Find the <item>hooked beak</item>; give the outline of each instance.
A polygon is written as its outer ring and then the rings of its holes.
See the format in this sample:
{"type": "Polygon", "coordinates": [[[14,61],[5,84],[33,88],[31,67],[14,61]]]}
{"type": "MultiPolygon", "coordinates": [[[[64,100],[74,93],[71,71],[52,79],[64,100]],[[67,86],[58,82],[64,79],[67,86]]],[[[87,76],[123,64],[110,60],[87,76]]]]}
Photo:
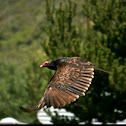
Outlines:
{"type": "Polygon", "coordinates": [[[40,65],[40,67],[43,67],[43,65],[40,65]]]}

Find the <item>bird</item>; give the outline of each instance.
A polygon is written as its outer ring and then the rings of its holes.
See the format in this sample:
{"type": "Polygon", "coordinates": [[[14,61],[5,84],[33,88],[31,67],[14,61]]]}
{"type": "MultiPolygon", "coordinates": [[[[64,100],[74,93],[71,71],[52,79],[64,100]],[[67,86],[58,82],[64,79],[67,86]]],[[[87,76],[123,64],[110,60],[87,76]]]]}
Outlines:
{"type": "Polygon", "coordinates": [[[87,91],[91,84],[92,80],[94,77],[94,69],[100,70],[104,72],[109,73],[109,72],[94,66],[92,63],[80,57],[59,57],[61,58],[57,58],[51,61],[47,61],[45,62],[41,65],[39,66],[42,68],[46,67],[52,70],[55,70],[55,73],[49,82],[49,83],[46,89],[45,90],[44,94],[37,105],[35,106],[28,106],[25,108],[21,106],[18,107],[23,111],[28,113],[32,113],[37,111],[41,109],[41,108],[45,106],[48,108],[52,106],[55,108],[62,107],[63,107],[67,104],[71,104],[69,103],[74,102],[80,97],[78,96],[85,96],[85,92],[87,91]]]}

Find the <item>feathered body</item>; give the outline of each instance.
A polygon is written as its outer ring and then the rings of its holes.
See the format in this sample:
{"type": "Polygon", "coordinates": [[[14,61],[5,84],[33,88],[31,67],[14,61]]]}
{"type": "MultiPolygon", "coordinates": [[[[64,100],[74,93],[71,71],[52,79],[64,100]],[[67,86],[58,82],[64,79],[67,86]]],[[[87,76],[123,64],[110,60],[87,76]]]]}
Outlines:
{"type": "Polygon", "coordinates": [[[43,96],[37,106],[29,106],[26,108],[20,107],[21,110],[31,113],[32,112],[40,109],[44,106],[50,107],[53,106],[54,108],[61,107],[65,106],[65,105],[75,101],[80,97],[78,96],[84,96],[89,87],[94,76],[94,67],[91,62],[85,60],[80,57],[65,57],[61,58],[58,58],[52,61],[46,61],[43,65],[42,63],[41,67],[46,67],[52,70],[54,70],[56,71],[54,75],[51,79],[45,91],[43,96]]]}

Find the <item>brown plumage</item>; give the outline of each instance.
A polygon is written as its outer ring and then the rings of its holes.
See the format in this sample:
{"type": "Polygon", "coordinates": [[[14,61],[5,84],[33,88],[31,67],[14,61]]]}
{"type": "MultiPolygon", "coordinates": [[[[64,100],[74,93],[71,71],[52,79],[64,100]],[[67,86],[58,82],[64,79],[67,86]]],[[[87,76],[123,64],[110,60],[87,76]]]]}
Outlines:
{"type": "MultiPolygon", "coordinates": [[[[44,106],[50,107],[53,106],[54,108],[61,107],[65,106],[65,105],[75,101],[80,97],[78,96],[84,96],[86,91],[89,87],[94,76],[94,69],[95,67],[88,61],[81,59],[83,58],[77,57],[62,57],[64,58],[59,58],[52,61],[47,61],[40,66],[41,67],[48,67],[48,68],[56,71],[54,75],[50,81],[45,91],[43,96],[37,106],[29,106],[26,108],[20,107],[20,109],[26,112],[30,113],[36,111],[40,109],[44,106]]],[[[105,72],[107,72],[99,68],[96,68],[105,72]]]]}

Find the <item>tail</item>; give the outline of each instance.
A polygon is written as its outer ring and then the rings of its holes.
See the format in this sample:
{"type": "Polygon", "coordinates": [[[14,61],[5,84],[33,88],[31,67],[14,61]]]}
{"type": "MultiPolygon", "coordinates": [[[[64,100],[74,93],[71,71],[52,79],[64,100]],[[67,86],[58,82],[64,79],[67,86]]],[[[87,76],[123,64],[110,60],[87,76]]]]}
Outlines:
{"type": "Polygon", "coordinates": [[[35,112],[39,110],[37,106],[28,106],[25,108],[21,106],[18,107],[24,112],[31,113],[35,112]]]}
{"type": "Polygon", "coordinates": [[[42,106],[43,108],[45,104],[44,99],[44,97],[42,97],[38,105],[36,106],[28,106],[25,108],[21,106],[18,107],[24,112],[31,113],[36,112],[42,108],[42,106]]]}
{"type": "Polygon", "coordinates": [[[110,72],[102,69],[94,66],[95,69],[98,70],[102,71],[108,74],[112,74],[110,72]]]}

